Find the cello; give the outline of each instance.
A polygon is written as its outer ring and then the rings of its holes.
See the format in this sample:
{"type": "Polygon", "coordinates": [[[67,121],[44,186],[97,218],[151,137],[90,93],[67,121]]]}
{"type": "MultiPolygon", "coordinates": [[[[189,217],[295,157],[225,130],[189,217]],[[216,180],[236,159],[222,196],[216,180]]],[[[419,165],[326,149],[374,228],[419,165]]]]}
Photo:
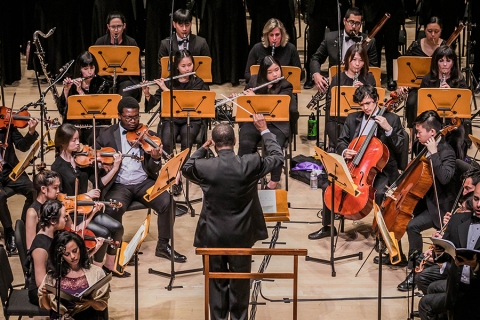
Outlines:
{"type": "MultiPolygon", "coordinates": [[[[374,123],[367,135],[361,135],[353,139],[349,144],[348,149],[357,151],[357,154],[351,159],[347,161],[347,166],[354,182],[358,187],[358,189],[361,193],[356,197],[345,192],[340,187],[335,185],[333,190],[335,197],[334,203],[336,208],[332,208],[331,195],[332,189],[329,185],[324,194],[325,204],[327,208],[342,215],[347,219],[356,220],[362,219],[372,211],[375,194],[375,190],[373,187],[373,182],[377,173],[383,170],[389,159],[389,148],[381,142],[381,140],[374,136],[379,124],[374,123]]],[[[377,115],[382,117],[389,107],[386,106],[380,109],[377,115]]],[[[373,120],[369,118],[368,121],[373,120]]]]}
{"type": "MultiPolygon", "coordinates": [[[[424,197],[434,182],[430,161],[425,156],[428,150],[425,146],[420,152],[410,163],[405,170],[399,177],[390,187],[390,194],[387,193],[385,199],[382,204],[382,211],[384,216],[384,220],[388,230],[394,233],[396,239],[400,240],[406,231],[407,224],[413,217],[413,212],[419,200],[424,197]]],[[[456,118],[452,118],[452,125],[445,127],[434,136],[436,140],[454,130],[460,125],[460,121],[456,118]]],[[[376,226],[375,220],[371,227],[375,230],[376,226]]]]}

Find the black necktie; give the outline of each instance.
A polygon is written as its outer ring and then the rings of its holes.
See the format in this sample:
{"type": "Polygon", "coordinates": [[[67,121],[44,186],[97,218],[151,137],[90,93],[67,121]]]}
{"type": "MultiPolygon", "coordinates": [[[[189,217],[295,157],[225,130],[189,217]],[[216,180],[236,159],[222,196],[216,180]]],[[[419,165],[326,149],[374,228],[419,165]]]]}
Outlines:
{"type": "Polygon", "coordinates": [[[473,214],[471,220],[471,224],[479,224],[480,222],[480,217],[476,216],[478,215],[473,214]]]}
{"type": "Polygon", "coordinates": [[[122,135],[126,135],[128,131],[126,130],[122,130],[122,135]]]}

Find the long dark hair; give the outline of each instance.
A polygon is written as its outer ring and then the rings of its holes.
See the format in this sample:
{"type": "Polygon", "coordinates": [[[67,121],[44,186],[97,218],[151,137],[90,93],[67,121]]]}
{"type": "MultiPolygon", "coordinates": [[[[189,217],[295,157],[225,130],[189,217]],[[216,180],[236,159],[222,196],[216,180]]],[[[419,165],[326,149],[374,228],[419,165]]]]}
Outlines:
{"type": "Polygon", "coordinates": [[[62,151],[67,148],[68,145],[70,141],[74,135],[78,130],[75,126],[69,123],[64,123],[58,128],[57,129],[55,135],[55,145],[57,156],[59,156],[62,151]]]}
{"type": "Polygon", "coordinates": [[[86,269],[90,269],[90,261],[86,247],[82,238],[78,235],[72,232],[68,231],[63,231],[56,234],[53,239],[49,252],[49,259],[54,277],[58,277],[59,273],[63,278],[67,275],[70,269],[70,265],[63,258],[62,260],[60,270],[57,271],[58,261],[67,244],[71,241],[75,242],[79,248],[80,252],[79,263],[80,267],[86,269]]]}
{"type": "Polygon", "coordinates": [[[63,203],[58,200],[48,200],[41,206],[39,220],[38,222],[40,229],[45,230],[46,227],[52,223],[52,222],[57,223],[60,221],[61,212],[62,206],[63,208],[63,203]]]}
{"type": "MultiPolygon", "coordinates": [[[[256,86],[259,86],[268,82],[267,76],[268,70],[272,65],[277,64],[280,69],[281,75],[283,75],[280,62],[276,59],[270,55],[267,55],[260,63],[260,65],[257,77],[256,86]]],[[[267,87],[264,87],[257,90],[256,93],[261,94],[265,94],[269,91],[267,87]]],[[[280,82],[277,82],[272,85],[274,86],[279,85],[280,82]]]]}
{"type": "Polygon", "coordinates": [[[91,66],[95,67],[95,74],[98,74],[99,68],[96,59],[93,54],[92,54],[88,51],[84,51],[79,55],[75,61],[74,74],[73,78],[77,78],[82,77],[81,69],[87,66],[91,66]]]}
{"type": "Polygon", "coordinates": [[[446,45],[442,45],[435,50],[432,56],[431,63],[431,67],[430,72],[432,77],[430,81],[434,83],[439,80],[439,74],[438,61],[444,57],[452,60],[453,64],[450,73],[450,78],[452,82],[453,87],[457,87],[459,82],[463,77],[459,70],[458,65],[457,56],[455,52],[451,47],[446,45]]]}
{"type": "MultiPolygon", "coordinates": [[[[173,70],[172,68],[173,72],[172,71],[173,76],[176,76],[180,74],[178,67],[182,59],[186,58],[190,58],[192,62],[192,64],[194,64],[194,60],[193,56],[190,52],[189,50],[182,50],[176,52],[174,57],[173,70]]],[[[178,79],[176,79],[171,81],[172,85],[175,87],[179,85],[180,83],[178,79]]],[[[190,80],[192,76],[189,76],[189,80],[190,80]]]]}

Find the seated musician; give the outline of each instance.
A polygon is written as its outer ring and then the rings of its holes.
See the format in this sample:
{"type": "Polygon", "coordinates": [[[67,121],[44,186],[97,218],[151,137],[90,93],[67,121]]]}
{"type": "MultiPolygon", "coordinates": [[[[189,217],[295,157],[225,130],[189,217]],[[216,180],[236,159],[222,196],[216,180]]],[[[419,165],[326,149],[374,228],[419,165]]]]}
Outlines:
{"type": "MultiPolygon", "coordinates": [[[[244,76],[247,83],[249,82],[251,77],[250,68],[253,65],[259,65],[265,57],[270,55],[280,62],[282,66],[292,66],[302,68],[301,65],[299,55],[297,49],[289,40],[289,36],[283,24],[279,19],[271,18],[265,25],[263,29],[262,41],[255,44],[250,51],[248,57],[244,76]]],[[[302,74],[302,80],[304,75],[302,74]]]]}
{"type": "MultiPolygon", "coordinates": [[[[326,97],[326,126],[325,124],[329,142],[328,152],[334,152],[337,142],[339,136],[346,118],[344,117],[331,117],[330,115],[331,99],[331,88],[338,86],[339,82],[341,86],[352,86],[357,87],[368,84],[374,87],[376,86],[376,81],[373,75],[369,72],[367,51],[360,45],[356,44],[347,49],[345,56],[345,61],[347,62],[343,71],[334,75],[326,97]],[[337,127],[337,132],[335,132],[335,127],[337,127]]],[[[335,100],[338,98],[334,97],[332,98],[335,100]]]]}
{"type": "MultiPolygon", "coordinates": [[[[55,138],[55,145],[58,151],[58,155],[50,168],[59,173],[61,177],[60,191],[68,196],[76,196],[76,179],[78,179],[78,194],[84,194],[93,199],[99,199],[101,194],[101,190],[110,182],[119,170],[122,159],[120,153],[113,156],[114,162],[112,166],[102,165],[102,169],[99,169],[99,173],[104,175],[98,178],[98,189],[92,189],[88,191],[88,183],[90,180],[95,188],[96,183],[94,167],[90,166],[82,168],[75,162],[75,152],[80,152],[79,134],[78,129],[71,124],[62,124],[56,131],[55,138]]],[[[121,242],[124,231],[123,225],[119,222],[107,214],[92,212],[87,217],[88,227],[96,236],[106,239],[110,237],[115,241],[121,242]]],[[[116,249],[109,246],[105,243],[96,253],[94,257],[94,263],[100,266],[103,265],[108,273],[115,269],[115,263],[116,249]]],[[[120,276],[118,273],[114,272],[113,276],[120,276]]],[[[79,222],[84,216],[78,216],[79,222]]],[[[128,272],[122,276],[130,276],[128,272]]]]}
{"type": "MultiPolygon", "coordinates": [[[[108,93],[112,83],[105,78],[98,76],[99,67],[94,55],[87,51],[85,51],[78,56],[75,62],[73,78],[66,77],[63,82],[64,87],[57,106],[59,112],[63,119],[63,123],[71,123],[75,125],[92,126],[92,120],[72,120],[68,119],[68,97],[72,95],[99,94],[108,93]]],[[[84,144],[90,144],[93,140],[90,136],[94,130],[82,128],[80,131],[80,142],[84,144]]],[[[108,120],[96,120],[96,125],[110,125],[112,121],[108,120]]]]}
{"type": "MultiPolygon", "coordinates": [[[[430,110],[422,113],[415,119],[415,124],[417,140],[414,149],[427,148],[427,152],[426,156],[430,163],[434,178],[432,185],[423,198],[417,203],[413,212],[413,219],[409,221],[406,230],[408,236],[409,246],[409,257],[423,252],[423,241],[421,232],[431,228],[440,229],[441,227],[443,218],[446,212],[452,209],[455,199],[454,189],[451,184],[456,168],[455,153],[450,145],[446,142],[444,137],[436,141],[435,137],[441,129],[441,120],[439,116],[435,111],[430,110]]],[[[409,288],[412,282],[410,276],[397,287],[404,287],[409,288]]]]}
{"type": "MultiPolygon", "coordinates": [[[[168,193],[164,192],[148,203],[144,198],[147,190],[154,185],[159,171],[161,167],[162,146],[153,149],[150,154],[144,152],[138,145],[132,147],[127,139],[127,132],[136,130],[140,124],[139,105],[137,101],[129,96],[119,101],[118,108],[119,123],[114,125],[103,131],[97,140],[97,147],[112,147],[124,153],[130,152],[134,154],[145,156],[142,162],[135,161],[128,158],[123,159],[120,169],[106,187],[104,191],[106,199],[114,199],[122,203],[122,207],[115,210],[109,207],[106,208],[106,213],[121,222],[124,213],[133,200],[138,201],[146,206],[155,210],[158,215],[157,223],[158,229],[158,238],[155,255],[163,258],[170,259],[172,252],[171,246],[168,244],[170,237],[170,198],[168,193]]],[[[175,251],[174,258],[176,262],[186,262],[187,257],[175,251]]]]}
{"type": "MultiPolygon", "coordinates": [[[[186,9],[177,9],[173,15],[173,25],[176,35],[173,39],[173,45],[172,43],[173,50],[172,55],[175,56],[176,52],[186,50],[190,52],[192,56],[210,56],[210,52],[209,47],[205,39],[202,37],[191,33],[192,17],[190,10],[186,9]]],[[[170,40],[170,36],[161,41],[160,47],[158,52],[159,76],[160,78],[162,75],[161,57],[169,57],[170,40]]],[[[147,105],[145,110],[147,113],[150,109],[150,105],[147,105]]]]}
{"type": "MultiPolygon", "coordinates": [[[[341,155],[347,160],[353,159],[357,152],[348,148],[351,141],[361,134],[366,136],[374,124],[378,125],[375,136],[383,142],[388,148],[390,153],[390,157],[382,172],[378,172],[374,181],[373,186],[376,190],[375,200],[377,204],[381,203],[384,197],[387,185],[391,184],[397,179],[399,175],[397,163],[395,155],[400,153],[405,142],[403,136],[402,127],[399,117],[394,113],[387,112],[382,116],[376,116],[379,111],[378,102],[379,97],[376,88],[370,85],[364,85],[357,88],[354,95],[353,100],[361,106],[362,111],[349,114],[347,117],[338,141],[336,152],[341,155]]],[[[321,239],[330,236],[333,228],[334,235],[337,233],[335,227],[331,228],[331,215],[329,211],[324,204],[324,210],[322,210],[322,228],[308,235],[308,238],[312,240],[321,239]]]]}
{"type": "MultiPolygon", "coordinates": [[[[295,97],[292,93],[293,87],[291,83],[284,79],[257,90],[253,91],[254,88],[272,81],[283,76],[280,61],[269,55],[264,57],[260,64],[259,73],[251,77],[243,93],[246,95],[267,94],[286,95],[290,96],[289,114],[291,115],[298,112],[295,97]]],[[[257,144],[261,141],[261,135],[252,122],[240,123],[239,140],[238,156],[257,152],[257,144]]],[[[290,134],[290,122],[267,122],[268,128],[276,137],[277,143],[283,147],[290,134]]],[[[282,167],[283,163],[271,171],[271,179],[267,185],[267,189],[276,189],[281,177],[282,167]]]]}
{"type": "Polygon", "coordinates": [[[25,172],[20,175],[16,181],[12,181],[8,176],[19,162],[15,152],[15,148],[23,152],[27,152],[39,136],[35,129],[39,121],[33,118],[28,121],[28,132],[24,137],[17,128],[10,124],[10,131],[7,124],[4,129],[0,129],[0,140],[2,144],[7,143],[6,149],[0,147],[0,222],[2,223],[4,230],[5,245],[7,252],[12,253],[16,251],[16,247],[11,215],[7,203],[7,195],[4,187],[10,188],[17,194],[22,194],[25,198],[25,202],[22,210],[21,219],[25,222],[26,212],[34,199],[33,186],[31,181],[25,172]]]}
{"type": "Polygon", "coordinates": [[[110,293],[110,284],[108,283],[97,289],[77,303],[61,299],[60,312],[58,312],[57,307],[58,306],[55,295],[48,292],[45,286],[47,284],[55,286],[58,278],[61,277],[60,286],[61,290],[73,295],[80,293],[105,277],[104,271],[97,266],[91,264],[85,244],[80,236],[71,232],[64,231],[55,235],[49,251],[49,262],[51,266],[51,271],[46,274],[38,290],[38,297],[40,306],[50,311],[52,319],[64,319],[87,320],[93,319],[102,320],[108,320],[107,312],[104,312],[108,306],[108,301],[110,293]],[[58,251],[63,251],[63,255],[59,256],[58,251]],[[63,259],[58,269],[59,264],[59,259],[63,259]]]}
{"type": "MultiPolygon", "coordinates": [[[[109,32],[96,40],[95,45],[102,45],[104,46],[109,45],[138,46],[135,40],[127,35],[125,31],[127,26],[125,17],[122,13],[114,12],[107,15],[106,25],[109,32]]],[[[140,82],[140,78],[133,76],[117,76],[117,80],[116,93],[120,94],[122,97],[131,96],[140,101],[141,97],[141,90],[137,89],[123,92],[123,89],[129,86],[137,84],[140,82]]]]}
{"type": "MultiPolygon", "coordinates": [[[[157,103],[161,102],[161,96],[163,91],[169,91],[172,86],[174,90],[210,90],[209,86],[199,77],[195,75],[191,75],[168,81],[160,79],[154,81],[159,86],[154,95],[150,95],[148,86],[142,88],[145,94],[145,101],[146,109],[151,110],[157,103]]],[[[179,134],[181,138],[181,150],[191,148],[200,130],[201,124],[201,119],[190,119],[190,130],[187,137],[187,117],[175,117],[173,121],[174,132],[173,135],[175,139],[179,134]]],[[[175,53],[172,76],[176,76],[193,72],[194,62],[193,55],[187,50],[182,50],[175,53]]],[[[172,139],[170,122],[170,118],[162,118],[159,123],[157,131],[161,138],[164,150],[169,154],[173,152],[171,143],[172,139]]],[[[176,196],[180,194],[183,188],[182,185],[181,175],[179,174],[176,179],[176,183],[173,187],[173,194],[176,196]]]]}

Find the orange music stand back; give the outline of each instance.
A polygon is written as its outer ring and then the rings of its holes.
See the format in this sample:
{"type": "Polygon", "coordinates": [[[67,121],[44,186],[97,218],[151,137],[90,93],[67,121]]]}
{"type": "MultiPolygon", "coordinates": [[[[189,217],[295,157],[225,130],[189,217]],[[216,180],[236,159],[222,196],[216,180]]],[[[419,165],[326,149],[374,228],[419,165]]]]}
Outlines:
{"type": "Polygon", "coordinates": [[[100,94],[98,95],[73,95],[68,97],[68,105],[67,118],[73,120],[91,120],[95,118],[96,120],[105,119],[116,119],[118,116],[118,104],[122,97],[117,94],[100,94]]]}
{"type": "MultiPolygon", "coordinates": [[[[195,74],[199,77],[205,82],[212,82],[212,76],[211,67],[212,61],[211,57],[207,56],[194,56],[194,66],[193,71],[197,73],[195,74]]],[[[166,57],[161,57],[160,63],[162,68],[161,78],[168,78],[170,74],[168,67],[168,56],[164,56],[166,57]]]]}
{"type": "Polygon", "coordinates": [[[418,115],[427,110],[435,110],[443,118],[471,118],[471,110],[470,105],[472,97],[472,92],[468,89],[456,89],[450,88],[446,89],[442,88],[422,88],[418,90],[418,115]]]}
{"type": "Polygon", "coordinates": [[[115,75],[120,76],[140,76],[140,48],[133,46],[117,46],[107,45],[105,46],[90,46],[89,50],[95,57],[99,66],[98,74],[101,76],[115,75]]]}
{"type": "MultiPolygon", "coordinates": [[[[375,79],[376,83],[376,84],[379,88],[381,84],[381,68],[375,67],[369,67],[369,72],[371,72],[375,79]]],[[[329,79],[330,83],[331,83],[333,76],[337,74],[338,66],[331,66],[329,69],[329,79]]],[[[341,71],[343,71],[344,70],[344,66],[341,66],[341,71]]]]}
{"type": "Polygon", "coordinates": [[[237,99],[237,104],[243,108],[237,106],[236,117],[236,122],[253,122],[253,118],[252,114],[263,114],[267,122],[283,121],[288,123],[289,117],[290,96],[286,95],[255,95],[251,96],[239,96],[237,99]]]}
{"type": "Polygon", "coordinates": [[[423,77],[430,72],[431,58],[429,57],[402,56],[397,59],[398,75],[397,86],[413,87],[420,87],[423,77]]]}
{"type": "MultiPolygon", "coordinates": [[[[292,84],[293,88],[293,93],[301,93],[301,85],[300,81],[301,77],[301,69],[297,67],[291,66],[282,66],[282,75],[286,78],[284,79],[288,81],[292,84]]],[[[251,66],[250,67],[250,74],[253,75],[258,74],[259,70],[259,65],[253,65],[251,66]]]]}
{"type": "MultiPolygon", "coordinates": [[[[353,96],[357,88],[352,86],[340,86],[340,114],[337,114],[337,101],[338,97],[337,92],[338,86],[331,87],[331,95],[330,116],[338,116],[345,117],[349,114],[354,112],[361,111],[361,106],[353,101],[353,96]]],[[[378,105],[383,108],[383,103],[385,95],[385,89],[380,87],[376,87],[379,96],[378,105]]]]}
{"type": "MultiPolygon", "coordinates": [[[[216,93],[212,91],[196,90],[174,90],[173,103],[173,117],[207,118],[215,118],[215,110],[214,106],[216,93]]],[[[162,91],[162,102],[161,117],[165,118],[170,117],[170,91],[162,91]]]]}

